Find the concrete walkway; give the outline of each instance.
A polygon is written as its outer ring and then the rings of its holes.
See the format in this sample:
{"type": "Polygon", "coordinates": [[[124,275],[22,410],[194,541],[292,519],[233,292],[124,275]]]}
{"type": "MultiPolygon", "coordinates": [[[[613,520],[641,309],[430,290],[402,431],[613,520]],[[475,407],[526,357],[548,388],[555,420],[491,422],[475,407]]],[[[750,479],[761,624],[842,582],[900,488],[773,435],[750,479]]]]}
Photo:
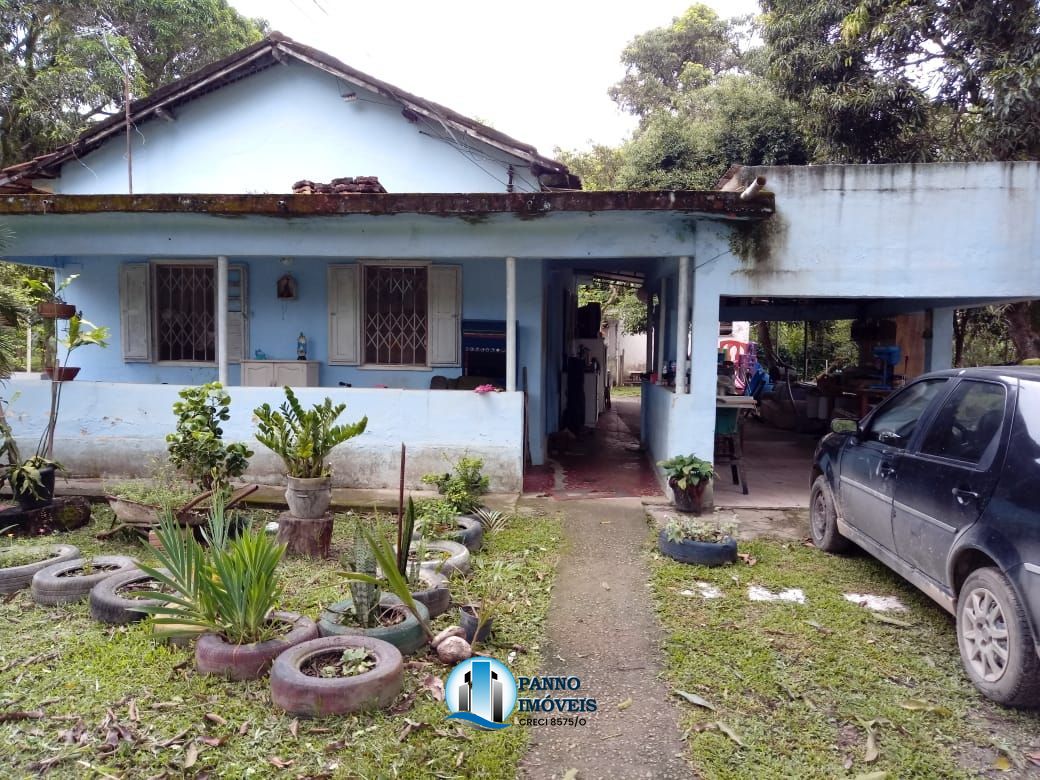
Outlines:
{"type": "Polygon", "coordinates": [[[583,695],[597,699],[598,712],[588,715],[587,727],[531,726],[532,744],[520,775],[535,780],[562,778],[569,769],[576,769],[578,780],[645,778],[689,778],[693,772],[683,758],[684,744],[680,739],[675,698],[658,678],[660,631],[647,585],[649,575],[641,554],[648,530],[642,505],[638,498],[570,500],[563,507],[548,500],[522,500],[524,506],[537,506],[548,512],[564,509],[567,547],[559,566],[548,619],[544,675],[574,675],[581,679],[583,695]],[[632,703],[623,710],[618,707],[629,699],[632,703]]]}

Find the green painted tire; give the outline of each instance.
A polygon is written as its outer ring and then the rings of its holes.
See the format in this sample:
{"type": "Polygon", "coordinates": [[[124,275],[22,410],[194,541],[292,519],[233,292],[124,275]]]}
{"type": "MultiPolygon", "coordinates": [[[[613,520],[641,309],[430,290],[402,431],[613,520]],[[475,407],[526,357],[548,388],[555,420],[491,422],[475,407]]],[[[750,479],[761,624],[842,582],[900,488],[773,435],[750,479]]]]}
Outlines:
{"type": "MultiPolygon", "coordinates": [[[[386,609],[402,609],[405,613],[405,620],[397,624],[366,629],[343,624],[344,617],[352,611],[353,603],[349,595],[322,610],[318,623],[319,634],[324,637],[335,636],[365,636],[385,641],[397,647],[402,654],[412,654],[427,643],[427,637],[417,617],[408,610],[397,597],[386,593],[380,601],[380,606],[386,609]]],[[[429,612],[421,602],[417,602],[418,612],[425,622],[429,620],[429,612]]]]}

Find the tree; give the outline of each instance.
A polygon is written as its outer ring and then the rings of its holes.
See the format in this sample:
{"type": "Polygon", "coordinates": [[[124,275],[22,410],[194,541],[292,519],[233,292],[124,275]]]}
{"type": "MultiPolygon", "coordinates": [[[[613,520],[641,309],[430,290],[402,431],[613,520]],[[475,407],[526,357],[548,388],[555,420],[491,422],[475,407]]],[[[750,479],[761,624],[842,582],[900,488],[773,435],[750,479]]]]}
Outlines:
{"type": "Polygon", "coordinates": [[[599,281],[580,286],[578,290],[579,305],[596,302],[601,304],[601,319],[617,319],[620,323],[623,331],[628,334],[641,334],[647,331],[647,305],[639,300],[636,295],[636,289],[629,285],[599,281]]]}
{"type": "Polygon", "coordinates": [[[571,172],[580,177],[584,191],[598,191],[616,189],[618,185],[618,173],[624,161],[620,148],[593,143],[588,150],[565,150],[559,147],[555,147],[553,156],[567,166],[571,172]]]}
{"type": "Polygon", "coordinates": [[[260,39],[266,28],[265,22],[243,18],[222,0],[0,0],[0,165],[6,166],[36,156],[74,138],[93,122],[120,111],[124,102],[124,69],[129,76],[131,98],[138,97],[260,39]]]}
{"type": "Polygon", "coordinates": [[[783,95],[806,103],[808,123],[820,142],[816,156],[819,161],[898,162],[936,159],[1036,159],[1040,151],[1040,10],[1033,0],[761,0],[765,13],[763,31],[769,51],[770,74],[783,95]]]}

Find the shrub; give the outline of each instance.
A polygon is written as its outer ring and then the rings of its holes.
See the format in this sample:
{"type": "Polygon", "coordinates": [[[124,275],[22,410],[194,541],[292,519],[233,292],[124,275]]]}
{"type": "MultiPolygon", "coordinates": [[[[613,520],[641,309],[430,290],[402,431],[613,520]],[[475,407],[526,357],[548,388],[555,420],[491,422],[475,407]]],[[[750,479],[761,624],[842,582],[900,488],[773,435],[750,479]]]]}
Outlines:
{"type": "Polygon", "coordinates": [[[166,437],[171,463],[204,490],[227,485],[231,479],[243,475],[248,465],[248,459],[254,454],[242,443],[225,445],[220,424],[230,418],[230,396],[218,381],[199,386],[186,388],[178,392],[181,400],[174,403],[173,410],[177,417],[176,431],[166,437]]]}
{"type": "Polygon", "coordinates": [[[488,491],[489,478],[481,474],[483,459],[465,456],[456,461],[453,472],[441,475],[429,474],[422,476],[422,483],[435,485],[445,501],[452,505],[457,512],[470,512],[480,504],[479,497],[488,491]]]}

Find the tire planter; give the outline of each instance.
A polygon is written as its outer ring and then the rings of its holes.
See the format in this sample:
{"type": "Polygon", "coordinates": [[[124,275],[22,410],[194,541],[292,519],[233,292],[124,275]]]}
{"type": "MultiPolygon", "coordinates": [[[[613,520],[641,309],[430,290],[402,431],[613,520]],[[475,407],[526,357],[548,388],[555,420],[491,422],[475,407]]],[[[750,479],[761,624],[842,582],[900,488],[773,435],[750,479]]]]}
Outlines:
{"type": "MultiPolygon", "coordinates": [[[[30,586],[33,577],[38,571],[60,563],[73,560],[79,558],[79,550],[73,545],[35,545],[31,547],[17,549],[27,551],[39,551],[41,558],[38,562],[3,568],[0,568],[0,594],[10,594],[30,586]]],[[[0,555],[0,565],[4,559],[0,555]]]]}
{"type": "MultiPolygon", "coordinates": [[[[426,635],[418,619],[395,597],[385,593],[379,604],[382,609],[400,609],[405,613],[405,619],[398,624],[365,629],[350,625],[346,625],[342,622],[344,615],[351,612],[353,605],[352,598],[348,596],[324,609],[318,621],[318,631],[322,637],[339,636],[363,636],[387,642],[395,647],[403,654],[411,654],[426,644],[426,635]]],[[[428,623],[430,615],[424,604],[420,602],[416,604],[420,615],[428,623]]]]}
{"type": "Polygon", "coordinates": [[[678,542],[669,541],[663,529],[659,534],[658,547],[664,555],[682,563],[695,564],[707,566],[718,566],[735,562],[737,558],[737,544],[735,539],[728,537],[722,542],[703,542],[684,539],[678,542]]]}
{"type": "Polygon", "coordinates": [[[419,579],[421,583],[425,583],[428,587],[424,589],[411,592],[413,598],[427,608],[430,618],[435,618],[449,610],[451,603],[451,596],[446,577],[436,572],[420,568],[419,579]]]}
{"type": "Polygon", "coordinates": [[[126,556],[96,556],[90,560],[91,566],[107,568],[87,575],[70,575],[69,573],[82,568],[86,562],[83,558],[78,558],[49,566],[38,571],[32,576],[31,587],[32,597],[36,603],[44,605],[57,605],[76,602],[85,599],[95,585],[113,575],[137,568],[136,561],[126,556]]]}
{"type": "Polygon", "coordinates": [[[422,561],[419,568],[450,577],[456,573],[468,575],[470,571],[470,551],[460,543],[447,540],[431,540],[426,542],[426,551],[437,551],[447,554],[448,557],[442,559],[439,555],[437,560],[422,561]]]}
{"type": "Polygon", "coordinates": [[[203,674],[216,675],[239,681],[257,679],[266,675],[276,657],[292,647],[318,637],[317,625],[308,618],[290,612],[273,612],[270,619],[292,627],[282,636],[262,642],[239,645],[229,643],[217,634],[209,633],[203,634],[197,642],[195,654],[197,670],[203,674]]]}
{"type": "Polygon", "coordinates": [[[89,604],[91,615],[97,621],[110,625],[124,625],[144,619],[148,615],[136,609],[145,606],[160,606],[164,600],[137,598],[121,594],[121,591],[139,590],[148,582],[152,580],[151,576],[138,569],[117,573],[101,581],[92,588],[89,595],[89,604]]]}
{"type": "Polygon", "coordinates": [[[271,691],[273,703],[282,710],[297,716],[314,717],[345,714],[362,710],[389,707],[401,692],[403,683],[403,659],[399,650],[388,642],[366,636],[334,636],[304,642],[282,653],[275,661],[271,671],[271,691]],[[365,648],[375,659],[375,666],[370,670],[350,677],[328,678],[314,677],[304,674],[301,668],[308,660],[326,653],[339,653],[352,648],[365,648]]]}
{"type": "Polygon", "coordinates": [[[701,514],[704,509],[704,495],[710,480],[705,480],[692,485],[688,485],[685,489],[678,487],[674,479],[669,479],[669,486],[672,492],[673,504],[679,512],[701,514]]]}
{"type": "Polygon", "coordinates": [[[35,492],[30,488],[23,491],[19,490],[13,492],[13,496],[21,509],[26,510],[38,509],[50,505],[53,500],[55,482],[56,466],[48,465],[39,468],[40,484],[35,486],[35,492]]]}
{"type": "Polygon", "coordinates": [[[475,642],[485,642],[489,637],[493,628],[493,618],[489,620],[477,631],[479,624],[477,613],[477,607],[468,604],[462,605],[459,609],[460,621],[459,625],[464,629],[466,641],[472,644],[475,642]]]}
{"type": "Polygon", "coordinates": [[[302,519],[319,519],[324,516],[331,502],[331,477],[311,478],[298,478],[287,476],[287,488],[285,492],[285,497],[291,514],[295,517],[302,519]]]}

